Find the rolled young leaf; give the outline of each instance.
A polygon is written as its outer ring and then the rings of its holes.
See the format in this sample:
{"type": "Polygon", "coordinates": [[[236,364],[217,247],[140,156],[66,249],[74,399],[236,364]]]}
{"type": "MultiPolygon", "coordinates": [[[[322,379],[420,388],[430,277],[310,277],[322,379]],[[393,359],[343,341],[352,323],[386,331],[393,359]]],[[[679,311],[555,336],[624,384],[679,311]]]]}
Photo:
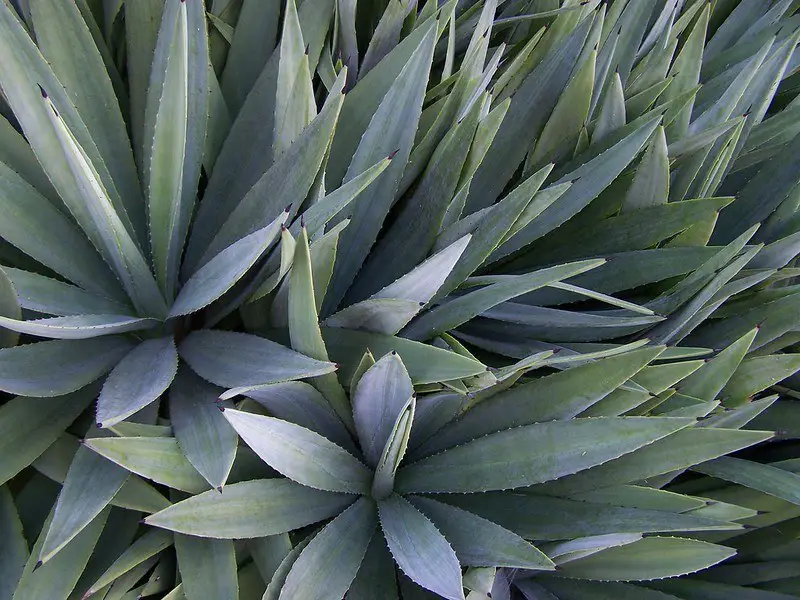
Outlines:
{"type": "Polygon", "coordinates": [[[156,276],[163,294],[168,300],[174,297],[180,261],[195,201],[206,134],[208,94],[208,41],[204,5],[199,1],[170,0],[165,4],[153,59],[144,123],[145,138],[144,173],[146,180],[149,233],[156,276]]]}
{"type": "Polygon", "coordinates": [[[412,382],[400,357],[394,352],[382,357],[362,375],[358,383],[353,400],[353,415],[362,450],[369,465],[373,467],[377,466],[382,453],[401,413],[414,393],[412,382]]]}

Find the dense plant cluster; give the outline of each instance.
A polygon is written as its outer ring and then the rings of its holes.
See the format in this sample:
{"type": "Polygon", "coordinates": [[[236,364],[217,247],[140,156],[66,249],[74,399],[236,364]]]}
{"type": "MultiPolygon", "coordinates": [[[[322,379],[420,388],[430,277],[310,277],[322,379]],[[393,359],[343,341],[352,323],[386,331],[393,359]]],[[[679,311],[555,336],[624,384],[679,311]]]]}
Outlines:
{"type": "Polygon", "coordinates": [[[777,600],[800,597],[800,332],[800,0],[0,0],[0,600],[324,600],[501,600],[777,600]]]}

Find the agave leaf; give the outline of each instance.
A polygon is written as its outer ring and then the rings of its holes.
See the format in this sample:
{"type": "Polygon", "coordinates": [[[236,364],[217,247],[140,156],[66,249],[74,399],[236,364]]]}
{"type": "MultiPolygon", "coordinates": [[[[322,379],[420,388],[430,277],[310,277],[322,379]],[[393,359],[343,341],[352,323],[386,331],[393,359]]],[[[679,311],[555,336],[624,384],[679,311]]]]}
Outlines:
{"type": "MultiPolygon", "coordinates": [[[[199,208],[196,222],[201,228],[193,230],[185,260],[184,272],[188,274],[208,261],[226,247],[272,222],[281,209],[289,205],[291,214],[295,212],[313,183],[324,158],[336,125],[344,96],[338,93],[330,95],[319,115],[303,131],[299,138],[272,165],[242,197],[240,202],[222,206],[210,203],[206,212],[199,208]],[[211,223],[221,215],[229,215],[221,226],[211,223]]],[[[359,171],[359,174],[378,161],[374,160],[359,171]]],[[[340,74],[340,83],[344,82],[340,74]]]]}
{"type": "Polygon", "coordinates": [[[740,125],[744,117],[735,117],[718,125],[712,126],[693,135],[688,135],[669,145],[668,149],[668,153],[671,159],[679,158],[683,156],[687,156],[691,159],[691,154],[697,152],[710,149],[716,140],[726,133],[740,125]]]}
{"type": "Polygon", "coordinates": [[[491,322],[478,322],[464,327],[465,332],[483,331],[494,326],[498,332],[503,333],[515,330],[531,338],[538,338],[543,340],[571,342],[580,340],[593,341],[608,339],[638,332],[665,319],[659,316],[619,316],[594,313],[583,313],[536,307],[510,302],[506,302],[484,312],[482,317],[503,322],[499,325],[491,322]]]}
{"type": "Polygon", "coordinates": [[[233,542],[228,540],[206,539],[176,533],[174,540],[179,569],[182,574],[183,592],[187,600],[201,600],[210,596],[222,600],[236,600],[238,596],[238,583],[236,573],[236,561],[233,542]]]}
{"type": "Polygon", "coordinates": [[[57,556],[37,569],[38,559],[52,516],[52,511],[45,524],[42,531],[33,547],[13,596],[17,600],[42,600],[56,598],[67,598],[73,590],[91,555],[108,517],[108,509],[96,516],[57,556]]]}
{"type": "MultiPolygon", "coordinates": [[[[576,225],[569,236],[552,235],[528,248],[529,255],[539,264],[547,264],[555,260],[563,261],[579,257],[603,255],[626,251],[647,249],[687,229],[694,223],[705,216],[714,214],[732,202],[732,198],[706,198],[702,199],[666,203],[640,209],[582,226],[576,225]],[[569,242],[574,234],[588,240],[579,249],[569,242]]],[[[511,264],[518,268],[522,267],[524,259],[511,264]]],[[[647,308],[655,309],[654,305],[647,308]]]]}
{"type": "Polygon", "coordinates": [[[263,600],[279,600],[281,589],[294,563],[301,553],[314,537],[313,532],[295,545],[283,559],[278,566],[269,583],[263,597],[263,600]]]}
{"type": "Polygon", "coordinates": [[[222,296],[236,284],[256,263],[273,243],[289,215],[288,211],[284,211],[267,226],[248,235],[230,245],[196,271],[182,288],[170,310],[169,316],[174,317],[191,313],[205,307],[222,296]]]}
{"type": "Polygon", "coordinates": [[[535,290],[552,282],[566,279],[602,265],[605,261],[601,259],[566,264],[518,276],[510,281],[499,282],[443,303],[415,320],[404,330],[404,334],[409,337],[422,340],[430,338],[459,326],[488,309],[513,297],[535,290]]]}
{"type": "Polygon", "coordinates": [[[421,586],[449,600],[464,600],[460,566],[455,553],[447,541],[430,521],[407,501],[396,494],[378,503],[380,524],[394,560],[406,575],[421,586]]]}
{"type": "Polygon", "coordinates": [[[0,234],[2,238],[47,267],[90,292],[124,302],[126,297],[114,275],[85,236],[71,220],[49,202],[13,171],[0,162],[0,218],[0,234]]]}
{"type": "Polygon", "coordinates": [[[691,419],[620,417],[616,418],[578,419],[533,424],[497,432],[423,459],[401,469],[397,478],[397,488],[405,492],[472,492],[514,488],[556,479],[603,463],[631,452],[662,438],[692,423],[691,419]]]}
{"type": "Polygon", "coordinates": [[[274,535],[298,529],[338,514],[353,502],[353,495],[337,494],[312,489],[284,479],[255,480],[227,485],[222,494],[212,490],[192,497],[146,518],[147,524],[191,535],[219,538],[255,538],[274,535]]]}
{"type": "Polygon", "coordinates": [[[696,498],[668,491],[647,487],[631,485],[619,485],[571,495],[572,499],[594,503],[615,505],[615,506],[667,511],[681,513],[704,507],[707,503],[702,499],[696,498]]]}
{"type": "Polygon", "coordinates": [[[501,247],[496,254],[496,259],[506,256],[555,229],[580,211],[611,183],[630,163],[646,143],[659,123],[659,118],[652,118],[607,150],[554,182],[556,184],[572,182],[572,186],[561,195],[556,202],[546,209],[539,218],[535,219],[501,247]]]}
{"type": "Polygon", "coordinates": [[[590,536],[562,542],[557,542],[543,546],[550,554],[558,565],[598,552],[608,548],[620,546],[635,542],[642,538],[641,534],[621,533],[623,534],[613,534],[594,536],[590,536]]]}
{"type": "Polygon", "coordinates": [[[191,334],[179,345],[179,353],[194,371],[207,380],[222,387],[256,386],[316,376],[334,371],[336,365],[315,360],[299,354],[269,340],[252,335],[222,331],[201,330],[191,334]]]}
{"type": "MultiPolygon", "coordinates": [[[[476,133],[480,112],[477,106],[471,113],[448,132],[433,153],[423,176],[410,198],[403,205],[403,209],[370,254],[348,297],[361,300],[368,292],[386,285],[395,294],[402,279],[422,277],[422,272],[412,277],[410,270],[425,258],[433,245],[459,182],[464,165],[471,150],[470,145],[476,133]],[[402,245],[407,251],[397,252],[397,246],[402,245]]],[[[379,292],[371,297],[401,298],[406,296],[383,295],[379,292]]],[[[424,272],[429,277],[432,265],[424,272]]]]}
{"type": "Polygon", "coordinates": [[[762,464],[733,457],[723,456],[712,461],[695,466],[692,470],[720,479],[733,482],[795,504],[800,504],[800,477],[794,473],[768,464],[762,464]]]}
{"type": "Polygon", "coordinates": [[[0,593],[4,599],[11,599],[18,582],[22,574],[29,557],[28,547],[13,498],[7,487],[3,485],[0,489],[0,520],[2,535],[2,542],[4,550],[0,563],[0,575],[2,583],[0,589],[0,593]]]}
{"type": "Polygon", "coordinates": [[[510,389],[475,405],[458,420],[439,432],[436,437],[423,446],[422,450],[427,454],[451,447],[490,433],[539,422],[571,419],[604,398],[662,353],[663,347],[643,349],[587,363],[510,389]]]}
{"type": "Polygon", "coordinates": [[[534,168],[561,158],[566,150],[566,144],[575,141],[588,118],[594,83],[597,54],[595,50],[591,50],[577,67],[576,73],[566,85],[541,133],[536,140],[534,149],[528,158],[528,164],[534,168]]]}
{"type": "Polygon", "coordinates": [[[140,168],[142,163],[142,152],[144,145],[144,123],[150,72],[164,5],[161,0],[145,0],[141,2],[127,3],[124,7],[126,33],[127,65],[131,115],[131,130],[135,155],[140,168]]]}
{"type": "MultiPolygon", "coordinates": [[[[321,334],[316,306],[313,277],[307,230],[302,229],[296,244],[288,296],[288,325],[292,348],[317,360],[328,362],[329,358],[321,334]]],[[[352,423],[352,412],[346,395],[335,374],[329,373],[315,380],[314,384],[324,395],[341,420],[350,427],[352,423]]]]}
{"type": "Polygon", "coordinates": [[[4,271],[16,289],[21,307],[38,313],[62,316],[70,316],[92,314],[122,315],[134,312],[131,307],[64,282],[31,272],[4,266],[4,271]]]}
{"type": "Polygon", "coordinates": [[[478,516],[461,509],[425,497],[411,497],[411,502],[430,519],[452,545],[461,564],[475,566],[499,566],[539,570],[554,570],[554,564],[544,553],[514,533],[478,516]]]}
{"type": "Polygon", "coordinates": [[[282,420],[291,422],[317,432],[338,445],[355,454],[356,450],[349,433],[330,405],[320,393],[309,384],[300,382],[287,382],[264,386],[243,392],[247,397],[251,398],[266,408],[270,414],[282,420]]]}
{"type": "Polygon", "coordinates": [[[644,154],[638,167],[632,183],[626,194],[623,204],[623,211],[633,210],[663,204],[669,199],[669,160],[665,134],[663,127],[658,127],[644,154]]]}
{"type": "Polygon", "coordinates": [[[14,398],[0,408],[0,423],[2,423],[3,459],[0,465],[0,483],[4,483],[13,477],[39,457],[63,432],[93,400],[92,390],[82,390],[61,397],[45,399],[21,397],[14,398]]]}
{"type": "Polygon", "coordinates": [[[269,169],[274,164],[273,141],[273,127],[279,53],[273,52],[232,124],[217,156],[208,184],[194,220],[181,273],[184,280],[197,268],[211,241],[227,218],[247,193],[269,169]]]}
{"type": "Polygon", "coordinates": [[[355,577],[377,525],[377,516],[374,502],[367,498],[360,498],[332,521],[316,535],[302,551],[294,562],[281,589],[280,598],[304,600],[330,596],[343,596],[355,577]]]}
{"type": "Polygon", "coordinates": [[[70,211],[75,219],[115,272],[139,312],[162,319],[166,313],[166,305],[139,247],[131,235],[112,204],[95,166],[68,127],[55,105],[42,88],[43,103],[47,108],[47,115],[70,171],[76,193],[68,198],[70,211]]]}
{"type": "Polygon", "coordinates": [[[382,453],[388,442],[398,420],[414,393],[412,382],[401,358],[395,353],[388,353],[363,373],[356,387],[353,402],[353,416],[361,447],[368,465],[374,468],[378,465],[382,453]]]}
{"type": "Polygon", "coordinates": [[[264,582],[271,580],[281,563],[292,550],[292,543],[288,535],[285,533],[251,539],[247,541],[247,547],[253,557],[253,561],[261,577],[264,582]]]}
{"type": "Polygon", "coordinates": [[[626,583],[571,580],[567,579],[552,580],[545,582],[546,588],[564,600],[576,600],[583,597],[589,600],[612,600],[620,598],[638,598],[642,600],[673,600],[678,597],[672,595],[626,583]]]}
{"type": "Polygon", "coordinates": [[[549,493],[571,493],[624,483],[635,482],[704,462],[749,446],[773,437],[771,432],[737,430],[695,427],[679,431],[636,452],[616,459],[604,465],[597,466],[585,472],[566,477],[560,481],[549,483],[541,488],[549,493]]]}
{"type": "Polygon", "coordinates": [[[672,83],[672,79],[663,79],[635,94],[630,95],[626,98],[625,107],[626,114],[631,121],[640,117],[653,107],[655,102],[672,83]]]}
{"type": "Polygon", "coordinates": [[[371,298],[346,307],[325,320],[325,327],[363,330],[381,334],[392,335],[396,334],[416,316],[422,308],[418,301],[393,298],[371,298]]]}
{"type": "Polygon", "coordinates": [[[537,192],[552,169],[552,165],[547,165],[525,180],[497,204],[491,208],[490,216],[481,220],[473,235],[467,248],[437,295],[439,299],[454,289],[483,264],[511,231],[519,219],[533,220],[549,207],[559,196],[542,194],[537,197],[537,192]]]}
{"type": "Polygon", "coordinates": [[[176,439],[187,459],[208,482],[213,487],[221,490],[229,475],[236,453],[238,439],[235,432],[225,421],[216,404],[220,390],[206,382],[189,371],[184,370],[178,374],[170,392],[170,416],[176,439]]]}
{"type": "Polygon", "coordinates": [[[371,496],[377,500],[385,499],[393,492],[395,476],[397,470],[406,452],[414,419],[416,402],[415,397],[411,396],[399,414],[395,422],[379,460],[377,464],[373,480],[371,496]]]}
{"type": "Polygon", "coordinates": [[[178,365],[178,357],[173,338],[168,336],[142,342],[121,359],[108,376],[98,399],[97,410],[97,422],[99,427],[109,427],[118,423],[156,400],[169,386],[177,373],[178,365]]]}
{"type": "Polygon", "coordinates": [[[541,132],[558,101],[581,54],[583,46],[593,23],[593,18],[589,15],[568,35],[563,38],[554,49],[547,53],[535,69],[527,75],[512,99],[507,114],[485,158],[476,173],[467,202],[467,213],[489,206],[499,195],[541,132]]]}
{"type": "Polygon", "coordinates": [[[249,446],[269,465],[298,483],[321,490],[350,493],[366,493],[371,483],[372,473],[357,459],[337,445],[311,430],[282,420],[225,408],[223,415],[249,446]]]}
{"type": "Polygon", "coordinates": [[[437,31],[435,22],[428,27],[425,35],[372,116],[344,177],[346,183],[381,157],[396,152],[395,159],[378,182],[368,188],[350,207],[351,223],[341,237],[337,253],[336,264],[328,293],[323,304],[323,314],[330,314],[341,301],[363,263],[376,236],[393,202],[399,182],[411,152],[417,123],[420,117],[425,89],[427,85],[437,31]]]}
{"type": "Polygon", "coordinates": [[[727,347],[693,374],[683,380],[678,388],[683,394],[703,399],[710,400],[716,397],[734,373],[744,357],[758,332],[757,328],[753,329],[727,347]]]}
{"type": "Polygon", "coordinates": [[[148,200],[148,222],[155,274],[165,297],[171,300],[176,290],[179,266],[197,191],[205,142],[208,111],[208,41],[205,14],[202,3],[170,0],[165,6],[153,58],[144,123],[145,140],[144,167],[148,200]]]}
{"type": "MultiPolygon", "coordinates": [[[[704,45],[711,7],[703,7],[678,55],[673,63],[669,74],[674,79],[672,83],[663,95],[663,100],[667,101],[674,98],[698,85],[700,77],[700,72],[703,55],[704,45]]],[[[687,133],[691,116],[693,101],[690,101],[688,105],[680,108],[672,108],[667,111],[666,120],[676,119],[667,129],[666,131],[668,140],[678,140],[687,133]]]]}
{"type": "Polygon", "coordinates": [[[396,46],[399,40],[404,20],[412,10],[416,11],[417,0],[402,0],[395,3],[390,3],[383,13],[373,33],[368,46],[361,61],[359,77],[362,77],[377,64],[396,46]]]}
{"type": "Polygon", "coordinates": [[[258,0],[247,0],[243,3],[220,82],[226,100],[232,110],[233,114],[237,114],[242,106],[248,93],[253,87],[275,45],[279,22],[280,4],[259,2],[258,0]]]}
{"type": "Polygon", "coordinates": [[[398,353],[415,385],[445,381],[476,375],[486,371],[486,367],[479,362],[439,348],[398,337],[372,333],[332,328],[325,328],[322,332],[327,345],[331,349],[332,359],[341,365],[341,377],[346,381],[350,379],[366,350],[370,350],[373,355],[382,356],[393,351],[398,353]]]}
{"type": "Polygon", "coordinates": [[[209,488],[207,481],[199,474],[183,454],[175,438],[161,437],[119,437],[117,438],[93,438],[85,440],[84,445],[98,454],[132,472],[172,488],[192,493],[199,493],[209,488]]]}
{"type": "Polygon", "coordinates": [[[53,515],[38,557],[41,562],[47,563],[99,515],[124,484],[129,475],[128,471],[106,460],[85,448],[79,448],[72,461],[57,502],[55,506],[53,515]]]}
{"type": "Polygon", "coordinates": [[[735,553],[733,549],[696,540],[677,538],[648,537],[632,544],[609,549],[591,556],[573,561],[563,566],[561,572],[566,577],[610,581],[639,581],[665,578],[694,572],[721,562],[735,553]]]}
{"type": "MultiPolygon", "coordinates": [[[[20,320],[22,315],[20,304],[18,300],[18,292],[13,282],[8,276],[5,269],[0,267],[0,318],[16,321],[20,320]]],[[[18,334],[12,330],[0,330],[0,348],[7,348],[15,346],[18,342],[19,338],[18,334]]]]}
{"type": "Polygon", "coordinates": [[[152,329],[160,323],[153,319],[133,317],[126,315],[103,314],[97,315],[78,315],[23,321],[0,316],[0,327],[13,331],[39,337],[66,340],[81,340],[119,334],[128,332],[152,329]]]}
{"type": "Polygon", "coordinates": [[[38,161],[31,147],[23,135],[9,122],[5,116],[0,115],[0,162],[9,168],[61,210],[64,202],[61,201],[38,161]]]}
{"type": "Polygon", "coordinates": [[[394,561],[383,536],[379,533],[375,533],[371,540],[357,574],[347,593],[349,600],[369,600],[374,597],[378,597],[388,600],[399,600],[394,561]]]}
{"type": "Polygon", "coordinates": [[[59,194],[78,194],[65,156],[59,147],[55,133],[49,125],[49,107],[37,100],[37,83],[51,89],[65,117],[92,158],[100,166],[103,183],[113,189],[111,176],[100,158],[100,153],[91,138],[89,131],[70,100],[66,92],[18,19],[14,10],[9,3],[4,3],[0,11],[0,26],[4,43],[3,54],[8,58],[0,75],[7,102],[18,120],[38,159],[47,172],[59,194]]]}
{"type": "Polygon", "coordinates": [[[725,403],[734,406],[743,403],[749,397],[761,391],[795,373],[800,367],[800,354],[780,354],[755,357],[744,360],[738,367],[720,394],[725,398],[725,403]]]}
{"type": "MultiPolygon", "coordinates": [[[[65,432],[43,453],[31,464],[35,469],[53,481],[62,484],[65,480],[74,457],[80,447],[78,439],[65,432]]],[[[169,505],[168,501],[151,486],[135,475],[130,475],[109,504],[132,510],[150,513],[159,511],[169,505]]]]}
{"type": "Polygon", "coordinates": [[[156,555],[173,544],[173,536],[170,532],[159,530],[152,530],[144,534],[128,547],[91,586],[86,592],[86,596],[93,595],[132,569],[156,555]]]}
{"type": "MultiPolygon", "coordinates": [[[[72,2],[55,4],[40,0],[34,0],[29,3],[38,47],[84,123],[97,152],[114,183],[111,201],[128,231],[140,245],[145,241],[146,231],[140,186],[120,105],[103,59],[77,4],[72,2]]],[[[91,162],[96,162],[90,150],[91,162]]],[[[106,185],[111,180],[103,180],[106,185]]]]}
{"type": "Polygon", "coordinates": [[[600,503],[584,502],[525,493],[491,492],[486,494],[452,495],[436,496],[439,500],[473,513],[510,530],[526,539],[547,540],[570,540],[590,536],[626,535],[656,532],[702,530],[741,530],[740,525],[689,514],[683,515],[668,511],[623,507],[600,503]]]}
{"type": "Polygon", "coordinates": [[[132,348],[132,343],[122,337],[106,337],[97,339],[81,340],[62,340],[42,342],[0,350],[0,389],[12,393],[40,397],[60,396],[82,388],[106,373],[132,348]]]}
{"type": "Polygon", "coordinates": [[[597,143],[610,133],[624,126],[626,122],[625,107],[625,100],[623,88],[618,70],[611,77],[611,79],[605,89],[599,109],[599,114],[597,118],[592,136],[592,143],[597,143]]]}
{"type": "Polygon", "coordinates": [[[316,115],[316,105],[314,101],[310,70],[295,0],[287,0],[279,51],[279,56],[274,125],[274,154],[279,157],[295,140],[316,115]]]}

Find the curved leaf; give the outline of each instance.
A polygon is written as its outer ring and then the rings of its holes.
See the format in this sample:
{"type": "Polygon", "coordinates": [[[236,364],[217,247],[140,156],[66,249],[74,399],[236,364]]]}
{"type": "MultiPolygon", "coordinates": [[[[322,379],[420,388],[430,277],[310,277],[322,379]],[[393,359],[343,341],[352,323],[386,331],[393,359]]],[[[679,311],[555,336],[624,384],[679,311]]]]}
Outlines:
{"type": "Polygon", "coordinates": [[[338,514],[354,501],[352,495],[331,493],[312,489],[285,479],[268,479],[229,484],[221,494],[213,490],[194,496],[148,517],[145,522],[150,525],[191,535],[219,538],[255,538],[278,534],[298,529],[338,514]]]}
{"type": "Polygon", "coordinates": [[[160,338],[147,340],[139,344],[118,362],[105,381],[97,403],[97,419],[98,427],[111,427],[155,401],[168,388],[175,376],[178,368],[178,356],[172,335],[160,338]]]}
{"type": "Polygon", "coordinates": [[[289,214],[285,210],[267,226],[252,233],[235,242],[215,256],[194,273],[182,288],[169,312],[170,318],[195,312],[207,306],[219,298],[236,284],[262,256],[275,240],[289,214]]]}
{"type": "Polygon", "coordinates": [[[99,339],[54,341],[42,342],[0,350],[0,389],[11,393],[39,397],[48,397],[66,394],[82,388],[103,375],[125,356],[132,346],[131,342],[121,337],[104,337],[99,339]]]}
{"type": "Polygon", "coordinates": [[[516,534],[492,522],[464,510],[425,497],[411,497],[410,501],[431,520],[453,547],[461,564],[472,566],[498,566],[538,570],[555,570],[555,565],[545,554],[516,534]]]}
{"type": "Polygon", "coordinates": [[[170,389],[170,418],[175,436],[187,459],[208,482],[213,487],[221,490],[229,475],[236,455],[238,438],[235,431],[230,427],[221,414],[216,403],[219,396],[219,389],[211,385],[190,371],[185,369],[178,374],[170,389]]]}
{"type": "Polygon", "coordinates": [[[317,489],[335,492],[354,493],[368,493],[372,478],[372,472],[352,455],[324,437],[303,427],[278,419],[224,408],[223,415],[249,446],[268,464],[289,478],[302,484],[317,489]]]}
{"type": "Polygon", "coordinates": [[[252,335],[223,331],[200,330],[191,334],[179,345],[179,352],[181,356],[195,372],[205,379],[219,386],[229,388],[247,386],[256,386],[316,376],[332,372],[336,369],[336,364],[318,361],[295,352],[267,339],[252,335]]]}
{"type": "Polygon", "coordinates": [[[182,453],[176,439],[168,437],[119,437],[117,438],[94,438],[85,440],[84,445],[100,455],[132,472],[172,488],[192,493],[201,493],[209,488],[207,481],[200,475],[182,453]]]}
{"type": "Polygon", "coordinates": [[[110,314],[94,315],[80,315],[23,321],[0,316],[0,327],[13,331],[39,337],[54,339],[73,340],[88,339],[140,330],[152,329],[158,325],[158,321],[152,319],[110,314]]]}
{"type": "Polygon", "coordinates": [[[562,576],[575,578],[605,581],[638,581],[659,579],[692,573],[716,564],[735,554],[733,549],[692,539],[656,537],[648,537],[634,543],[609,549],[565,564],[559,570],[562,576]]]}
{"type": "Polygon", "coordinates": [[[421,586],[449,600],[464,600],[460,565],[455,553],[447,541],[430,521],[407,501],[396,494],[378,503],[380,524],[394,560],[406,575],[421,586]]]}
{"type": "MultiPolygon", "coordinates": [[[[5,269],[0,266],[0,318],[14,320],[20,320],[22,315],[20,304],[18,300],[18,292],[12,281],[8,276],[5,269]]],[[[0,330],[0,348],[6,348],[15,346],[19,340],[19,336],[13,331],[8,331],[0,330]]]]}

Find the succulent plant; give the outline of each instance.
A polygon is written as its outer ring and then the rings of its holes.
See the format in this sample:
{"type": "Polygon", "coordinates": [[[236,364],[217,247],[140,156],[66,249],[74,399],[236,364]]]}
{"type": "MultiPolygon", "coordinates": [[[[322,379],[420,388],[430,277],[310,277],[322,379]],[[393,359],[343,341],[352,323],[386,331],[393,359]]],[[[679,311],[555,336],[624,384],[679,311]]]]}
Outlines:
{"type": "Polygon", "coordinates": [[[118,599],[517,598],[779,598],[799,596],[797,565],[797,381],[800,132],[798,56],[800,3],[795,0],[0,0],[0,548],[0,600],[118,599]]]}

